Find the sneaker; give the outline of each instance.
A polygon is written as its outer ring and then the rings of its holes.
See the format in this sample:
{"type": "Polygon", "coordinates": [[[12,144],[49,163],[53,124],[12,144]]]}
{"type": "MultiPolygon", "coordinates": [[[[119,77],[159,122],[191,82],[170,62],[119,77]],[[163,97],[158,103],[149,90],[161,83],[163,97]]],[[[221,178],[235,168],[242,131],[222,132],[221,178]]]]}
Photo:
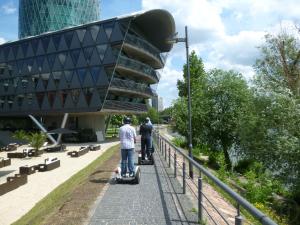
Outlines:
{"type": "Polygon", "coordinates": [[[124,174],[120,175],[124,178],[126,177],[126,174],[124,174]]]}
{"type": "Polygon", "coordinates": [[[129,176],[130,177],[134,177],[134,173],[130,173],[129,176]]]}

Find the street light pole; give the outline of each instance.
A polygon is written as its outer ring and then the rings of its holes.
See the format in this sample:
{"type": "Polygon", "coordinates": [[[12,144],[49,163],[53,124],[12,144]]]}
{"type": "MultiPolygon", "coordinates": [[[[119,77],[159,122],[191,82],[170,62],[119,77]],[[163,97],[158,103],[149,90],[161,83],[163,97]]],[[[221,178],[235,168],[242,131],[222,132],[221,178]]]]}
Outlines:
{"type": "MultiPolygon", "coordinates": [[[[189,27],[185,26],[185,37],[186,51],[187,69],[187,73],[188,91],[188,140],[189,138],[188,142],[189,146],[187,147],[189,148],[188,151],[189,157],[193,158],[192,151],[192,130],[191,117],[192,119],[191,110],[191,91],[190,76],[190,72],[189,53],[189,47],[188,32],[188,28],[189,27]]],[[[189,175],[192,179],[193,177],[193,170],[191,162],[189,160],[189,175]]]]}
{"type": "MultiPolygon", "coordinates": [[[[185,26],[185,38],[178,38],[176,37],[177,33],[173,36],[176,36],[169,39],[167,39],[167,43],[173,44],[176,43],[181,42],[185,42],[186,47],[186,51],[187,69],[187,73],[188,91],[188,154],[190,158],[193,158],[192,151],[192,130],[191,117],[192,119],[191,110],[191,93],[190,76],[190,71],[189,52],[189,47],[188,32],[188,28],[189,27],[185,26]]],[[[189,160],[189,175],[192,179],[193,177],[193,169],[192,164],[189,160]]]]}

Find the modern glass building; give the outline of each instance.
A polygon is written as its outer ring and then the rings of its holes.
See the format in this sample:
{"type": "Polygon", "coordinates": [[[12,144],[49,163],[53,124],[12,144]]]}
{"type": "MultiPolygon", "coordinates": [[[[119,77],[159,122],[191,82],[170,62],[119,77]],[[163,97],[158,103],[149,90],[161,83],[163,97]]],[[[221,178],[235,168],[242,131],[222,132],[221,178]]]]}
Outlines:
{"type": "Polygon", "coordinates": [[[141,113],[147,111],[147,100],[153,96],[152,84],[158,83],[160,77],[157,70],[164,67],[164,59],[163,54],[171,50],[172,44],[166,43],[166,39],[175,33],[175,24],[172,15],[164,10],[152,10],[133,15],[95,22],[33,37],[26,38],[18,41],[0,45],[0,116],[41,116],[46,127],[62,119],[62,115],[70,114],[77,127],[91,128],[95,131],[104,131],[105,127],[104,119],[108,115],[118,113],[141,113]]]}
{"type": "Polygon", "coordinates": [[[45,32],[59,30],[67,27],[80,25],[99,20],[100,18],[100,6],[99,0],[19,0],[19,38],[22,38],[30,36],[35,36],[45,32]]]}

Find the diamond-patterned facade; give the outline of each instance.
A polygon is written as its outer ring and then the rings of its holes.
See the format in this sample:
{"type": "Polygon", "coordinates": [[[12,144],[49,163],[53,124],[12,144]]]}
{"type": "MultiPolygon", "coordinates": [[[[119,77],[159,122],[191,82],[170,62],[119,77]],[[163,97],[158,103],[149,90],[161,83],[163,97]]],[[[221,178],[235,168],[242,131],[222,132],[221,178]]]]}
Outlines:
{"type": "Polygon", "coordinates": [[[34,36],[46,32],[59,30],[67,27],[80,25],[99,20],[100,14],[100,0],[20,0],[19,5],[19,38],[22,38],[30,36],[34,36]]]}
{"type": "Polygon", "coordinates": [[[130,27],[132,17],[127,17],[120,19],[116,18],[105,21],[101,21],[55,32],[0,45],[0,115],[26,115],[30,114],[57,113],[96,112],[101,111],[106,112],[121,111],[147,111],[146,98],[151,97],[152,92],[150,85],[159,82],[159,77],[154,67],[158,65],[151,60],[147,62],[145,57],[141,55],[146,47],[151,49],[151,52],[158,51],[153,56],[162,52],[145,40],[141,46],[138,42],[145,36],[135,31],[135,26],[130,27]],[[133,51],[124,47],[126,44],[140,51],[136,56],[133,51]],[[127,38],[130,34],[130,41],[135,36],[137,45],[133,45],[127,38]]]}

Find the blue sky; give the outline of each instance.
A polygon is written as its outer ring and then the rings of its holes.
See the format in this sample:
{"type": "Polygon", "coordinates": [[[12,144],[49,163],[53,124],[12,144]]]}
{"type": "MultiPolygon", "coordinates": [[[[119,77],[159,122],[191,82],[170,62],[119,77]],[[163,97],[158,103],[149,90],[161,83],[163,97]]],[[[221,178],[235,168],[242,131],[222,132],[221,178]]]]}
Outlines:
{"type": "MultiPolygon", "coordinates": [[[[227,70],[232,69],[241,72],[246,79],[250,79],[254,76],[253,66],[255,59],[259,57],[259,52],[257,47],[263,44],[265,33],[276,33],[283,29],[289,32],[294,32],[295,28],[295,24],[300,25],[300,0],[207,0],[101,0],[101,19],[105,19],[142,10],[147,10],[157,8],[162,8],[167,10],[172,13],[176,23],[176,28],[179,33],[179,37],[183,35],[185,25],[188,25],[191,44],[191,50],[195,50],[198,55],[202,58],[206,69],[219,68],[227,70]]],[[[182,79],[182,67],[185,62],[185,49],[183,44],[177,44],[170,53],[165,68],[161,71],[162,77],[158,87],[158,94],[163,97],[165,106],[170,106],[173,100],[177,98],[178,94],[176,86],[177,79],[182,79]]],[[[12,40],[16,40],[18,35],[18,0],[0,0],[0,43],[12,40]]]]}

